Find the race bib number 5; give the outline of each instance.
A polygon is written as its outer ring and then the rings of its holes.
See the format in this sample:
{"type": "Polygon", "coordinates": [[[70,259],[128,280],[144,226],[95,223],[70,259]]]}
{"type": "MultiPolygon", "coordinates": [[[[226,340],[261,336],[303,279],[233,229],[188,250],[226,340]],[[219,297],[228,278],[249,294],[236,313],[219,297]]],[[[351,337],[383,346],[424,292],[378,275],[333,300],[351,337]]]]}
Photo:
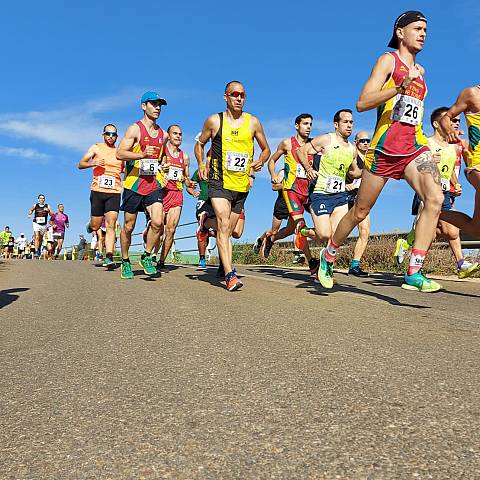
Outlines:
{"type": "Polygon", "coordinates": [[[168,172],[167,178],[171,181],[179,181],[182,179],[183,173],[183,169],[179,167],[170,166],[168,172]]]}
{"type": "Polygon", "coordinates": [[[413,125],[419,124],[421,120],[423,108],[423,101],[407,95],[397,94],[394,100],[394,106],[392,110],[391,118],[392,120],[413,125]]]}
{"type": "Polygon", "coordinates": [[[150,160],[146,159],[148,160],[140,160],[139,174],[142,175],[156,175],[158,168],[158,163],[155,159],[155,161],[150,160]]]}
{"type": "Polygon", "coordinates": [[[114,189],[115,187],[116,181],[115,177],[106,175],[101,175],[99,178],[99,187],[101,188],[110,189],[114,189]]]}
{"type": "Polygon", "coordinates": [[[227,170],[231,171],[240,172],[246,172],[249,157],[248,153],[236,152],[226,151],[226,166],[227,170]]]}
{"type": "Polygon", "coordinates": [[[329,175],[327,178],[325,189],[327,193],[337,193],[345,191],[345,183],[344,178],[333,175],[329,175]]]}

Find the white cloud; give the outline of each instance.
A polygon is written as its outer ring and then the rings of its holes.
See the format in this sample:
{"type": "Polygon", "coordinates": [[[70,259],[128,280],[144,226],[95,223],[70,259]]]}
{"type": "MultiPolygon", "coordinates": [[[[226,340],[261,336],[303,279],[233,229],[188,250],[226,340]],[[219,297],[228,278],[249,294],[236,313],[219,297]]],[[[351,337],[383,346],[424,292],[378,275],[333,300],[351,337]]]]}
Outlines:
{"type": "Polygon", "coordinates": [[[51,158],[50,155],[46,154],[30,148],[24,148],[8,147],[0,146],[0,155],[2,156],[17,157],[34,160],[47,161],[51,158]]]}

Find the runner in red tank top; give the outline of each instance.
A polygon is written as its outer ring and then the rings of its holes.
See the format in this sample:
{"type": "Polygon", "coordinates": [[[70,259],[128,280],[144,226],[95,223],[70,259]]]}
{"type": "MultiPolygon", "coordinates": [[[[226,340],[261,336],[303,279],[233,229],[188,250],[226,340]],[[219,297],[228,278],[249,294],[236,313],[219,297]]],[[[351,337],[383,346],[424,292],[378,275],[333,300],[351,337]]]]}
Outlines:
{"type": "Polygon", "coordinates": [[[118,148],[117,157],[125,162],[125,170],[123,200],[121,208],[125,213],[125,219],[123,228],[121,232],[121,245],[122,255],[121,278],[132,279],[133,273],[129,258],[129,249],[131,242],[131,236],[134,229],[138,212],[147,211],[151,219],[151,227],[148,232],[145,250],[141,257],[140,264],[146,275],[156,275],[156,268],[152,265],[151,254],[153,247],[158,240],[163,229],[163,217],[162,192],[157,179],[158,168],[163,149],[165,134],[156,122],[160,114],[162,104],[166,106],[166,101],[155,92],[147,92],[142,96],[141,105],[144,115],[142,120],[131,125],[127,130],[118,148]]]}

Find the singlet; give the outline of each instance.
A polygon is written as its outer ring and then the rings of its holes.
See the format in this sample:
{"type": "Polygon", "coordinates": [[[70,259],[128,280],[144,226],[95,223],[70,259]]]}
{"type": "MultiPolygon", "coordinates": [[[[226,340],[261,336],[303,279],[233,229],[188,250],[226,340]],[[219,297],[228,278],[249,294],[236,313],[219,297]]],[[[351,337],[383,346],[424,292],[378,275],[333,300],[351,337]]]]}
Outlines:
{"type": "Polygon", "coordinates": [[[39,225],[46,225],[48,216],[49,208],[48,204],[44,204],[42,207],[39,203],[36,203],[34,208],[34,212],[33,222],[37,223],[39,225]]]}
{"type": "Polygon", "coordinates": [[[244,119],[242,124],[238,127],[234,128],[229,124],[225,112],[218,113],[220,120],[220,127],[212,142],[212,157],[210,161],[209,180],[220,181],[224,189],[240,192],[248,192],[250,187],[249,182],[249,171],[253,156],[254,142],[251,130],[251,115],[244,112],[244,119]]]}
{"type": "Polygon", "coordinates": [[[123,171],[123,163],[116,158],[117,149],[114,147],[110,147],[104,143],[95,145],[98,149],[98,157],[103,159],[105,162],[105,166],[103,167],[98,166],[93,168],[93,179],[90,190],[104,193],[121,193],[122,185],[121,174],[123,171]]]}
{"type": "MultiPolygon", "coordinates": [[[[377,108],[377,120],[375,130],[369,150],[376,150],[391,156],[406,156],[414,153],[427,144],[427,139],[423,132],[422,120],[424,111],[424,100],[427,94],[427,87],[423,76],[418,76],[407,88],[404,93],[396,95],[377,108]]],[[[387,52],[393,57],[394,63],[392,73],[382,88],[384,90],[400,85],[409,71],[409,67],[401,60],[397,52],[387,52]]]]}
{"type": "Polygon", "coordinates": [[[155,154],[148,158],[140,160],[134,160],[125,162],[125,172],[123,185],[125,189],[131,190],[143,196],[145,196],[162,187],[157,179],[158,167],[163,148],[164,136],[163,130],[158,126],[157,137],[151,137],[142,121],[135,122],[139,126],[140,132],[140,138],[138,143],[134,145],[132,150],[135,154],[144,151],[145,147],[149,145],[157,147],[155,154]]]}
{"type": "MultiPolygon", "coordinates": [[[[307,178],[305,169],[298,160],[297,151],[301,146],[295,136],[291,136],[291,150],[284,155],[284,178],[282,184],[283,190],[293,190],[302,195],[308,195],[309,182],[307,178]]],[[[309,161],[313,162],[313,156],[309,156],[309,161]]],[[[308,143],[312,139],[307,139],[308,143]]]]}
{"type": "MultiPolygon", "coordinates": [[[[456,150],[457,152],[457,156],[454,167],[454,171],[457,178],[458,180],[459,178],[460,174],[463,155],[465,148],[462,143],[458,143],[460,144],[456,144],[457,148],[456,150]]],[[[455,185],[451,180],[450,185],[450,192],[455,194],[456,190],[455,185]]]]}
{"type": "MultiPolygon", "coordinates": [[[[468,152],[468,161],[467,168],[480,168],[480,112],[476,113],[465,113],[466,122],[468,130],[469,145],[468,152]]],[[[477,87],[480,88],[480,85],[477,87]]]]}
{"type": "Polygon", "coordinates": [[[169,171],[165,173],[162,171],[159,172],[159,181],[161,182],[164,177],[168,181],[163,189],[170,190],[183,190],[184,170],[185,166],[184,155],[183,151],[179,151],[179,157],[174,157],[167,146],[165,146],[165,154],[167,158],[167,162],[170,163],[169,171]]]}
{"type": "Polygon", "coordinates": [[[313,168],[319,173],[313,188],[313,193],[331,194],[345,191],[346,176],[350,166],[354,158],[354,146],[349,143],[347,147],[340,144],[335,133],[329,133],[331,143],[326,147],[326,151],[321,155],[315,155],[313,168]]]}
{"type": "Polygon", "coordinates": [[[433,155],[440,154],[440,161],[438,165],[441,177],[442,192],[448,192],[450,189],[450,181],[455,165],[457,158],[457,152],[458,146],[453,144],[443,145],[437,142],[433,137],[428,137],[428,145],[433,155]]]}

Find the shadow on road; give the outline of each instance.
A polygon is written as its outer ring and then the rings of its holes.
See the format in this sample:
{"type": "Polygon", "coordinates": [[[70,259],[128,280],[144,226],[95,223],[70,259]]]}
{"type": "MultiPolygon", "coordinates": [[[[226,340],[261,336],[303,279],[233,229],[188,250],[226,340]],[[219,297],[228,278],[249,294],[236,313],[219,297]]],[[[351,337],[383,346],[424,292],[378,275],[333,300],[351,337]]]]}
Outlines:
{"type": "MultiPolygon", "coordinates": [[[[191,280],[197,280],[208,283],[213,286],[219,288],[225,289],[225,285],[222,282],[224,278],[217,278],[216,273],[217,269],[208,268],[205,270],[198,270],[197,273],[189,274],[184,275],[191,280]]],[[[240,278],[242,277],[239,273],[238,277],[240,278]]]]}
{"type": "Polygon", "coordinates": [[[15,295],[15,293],[29,290],[29,288],[16,288],[12,289],[4,290],[0,291],[0,309],[6,306],[7,306],[18,299],[20,295],[15,295]]]}

